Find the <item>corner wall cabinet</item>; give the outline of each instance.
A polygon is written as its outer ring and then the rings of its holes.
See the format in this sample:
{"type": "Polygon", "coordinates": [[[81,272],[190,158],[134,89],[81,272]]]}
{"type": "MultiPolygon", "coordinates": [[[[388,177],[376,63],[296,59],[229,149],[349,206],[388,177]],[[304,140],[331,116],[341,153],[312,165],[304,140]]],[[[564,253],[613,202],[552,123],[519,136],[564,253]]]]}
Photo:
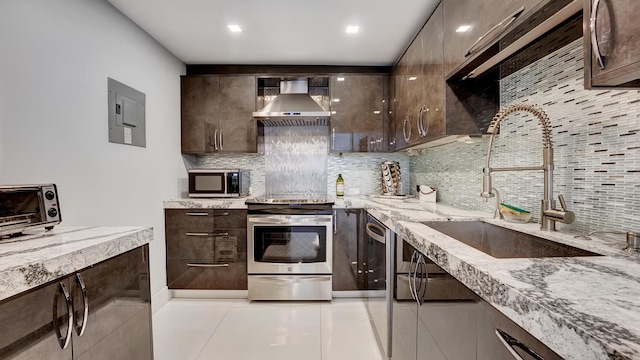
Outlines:
{"type": "Polygon", "coordinates": [[[76,359],[86,360],[129,359],[153,359],[148,253],[148,244],[44,285],[0,302],[0,358],[16,360],[47,359],[61,360],[76,359]]]}
{"type": "Polygon", "coordinates": [[[200,75],[198,76],[181,76],[181,148],[183,154],[199,154],[217,152],[238,152],[253,153],[257,152],[257,126],[252,114],[255,110],[256,86],[256,76],[226,76],[200,75]]]}
{"type": "Polygon", "coordinates": [[[165,219],[167,266],[167,284],[170,289],[205,289],[228,290],[247,290],[247,210],[211,209],[165,209],[165,219]]]}

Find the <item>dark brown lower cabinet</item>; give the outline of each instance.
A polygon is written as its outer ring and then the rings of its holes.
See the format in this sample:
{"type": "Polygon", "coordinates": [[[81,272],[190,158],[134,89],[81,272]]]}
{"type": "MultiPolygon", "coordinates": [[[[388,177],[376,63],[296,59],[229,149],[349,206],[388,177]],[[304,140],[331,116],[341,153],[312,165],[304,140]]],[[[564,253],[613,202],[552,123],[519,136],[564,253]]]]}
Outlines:
{"type": "Polygon", "coordinates": [[[363,267],[361,266],[364,258],[361,233],[362,227],[362,209],[335,209],[334,216],[333,252],[332,289],[335,291],[354,291],[363,289],[364,285],[363,267]]]}
{"type": "Polygon", "coordinates": [[[65,359],[128,359],[135,360],[153,359],[148,255],[148,244],[75,273],[0,302],[0,358],[16,360],[65,359]],[[73,312],[73,322],[69,328],[69,311],[73,312]]]}
{"type": "Polygon", "coordinates": [[[512,360],[515,358],[513,354],[514,352],[524,360],[536,360],[540,358],[532,355],[532,352],[536,354],[541,358],[545,360],[563,360],[560,356],[522,328],[485,301],[481,301],[480,305],[478,327],[477,360],[512,360]],[[504,340],[500,340],[501,336],[504,340]]]}
{"type": "Polygon", "coordinates": [[[247,290],[247,210],[211,209],[195,209],[191,210],[175,209],[166,209],[165,214],[166,225],[167,273],[167,284],[170,289],[247,290]]]}

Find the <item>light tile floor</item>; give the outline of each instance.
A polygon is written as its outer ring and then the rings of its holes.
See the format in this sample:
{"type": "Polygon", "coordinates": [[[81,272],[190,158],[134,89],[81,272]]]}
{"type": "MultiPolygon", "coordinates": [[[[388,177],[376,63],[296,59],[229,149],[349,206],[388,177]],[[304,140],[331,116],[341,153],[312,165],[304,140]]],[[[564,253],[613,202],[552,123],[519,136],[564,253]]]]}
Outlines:
{"type": "Polygon", "coordinates": [[[250,302],[246,299],[226,300],[173,299],[153,315],[154,350],[155,360],[288,360],[383,360],[381,356],[364,302],[359,299],[335,299],[331,302],[250,302]]]}

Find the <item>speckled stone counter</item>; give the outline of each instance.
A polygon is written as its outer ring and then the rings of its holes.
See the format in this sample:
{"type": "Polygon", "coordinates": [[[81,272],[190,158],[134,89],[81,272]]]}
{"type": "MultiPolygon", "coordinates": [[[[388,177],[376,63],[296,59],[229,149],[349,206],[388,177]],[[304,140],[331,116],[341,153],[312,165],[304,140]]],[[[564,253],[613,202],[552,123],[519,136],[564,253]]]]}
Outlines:
{"type": "MultiPolygon", "coordinates": [[[[490,218],[486,213],[466,211],[438,204],[427,204],[414,199],[400,200],[378,197],[348,197],[336,200],[335,208],[363,208],[400,236],[408,241],[435,262],[511,319],[566,359],[586,360],[607,359],[640,359],[640,255],[624,253],[621,249],[625,244],[624,236],[614,235],[586,238],[581,234],[563,231],[553,233],[541,231],[538,224],[515,224],[490,218]],[[605,256],[564,258],[508,259],[497,259],[419,223],[425,221],[448,221],[452,220],[479,220],[591,251],[605,256]]],[[[233,209],[234,204],[217,200],[202,200],[205,207],[226,206],[233,209]]]]}
{"type": "Polygon", "coordinates": [[[221,199],[208,199],[186,198],[168,200],[163,202],[163,207],[166,209],[244,209],[248,208],[245,204],[247,197],[243,198],[221,199]]]}
{"type": "Polygon", "coordinates": [[[153,239],[153,230],[149,227],[57,227],[50,231],[34,231],[19,237],[0,240],[0,301],[7,298],[113,257],[148,243],[153,239]]]}

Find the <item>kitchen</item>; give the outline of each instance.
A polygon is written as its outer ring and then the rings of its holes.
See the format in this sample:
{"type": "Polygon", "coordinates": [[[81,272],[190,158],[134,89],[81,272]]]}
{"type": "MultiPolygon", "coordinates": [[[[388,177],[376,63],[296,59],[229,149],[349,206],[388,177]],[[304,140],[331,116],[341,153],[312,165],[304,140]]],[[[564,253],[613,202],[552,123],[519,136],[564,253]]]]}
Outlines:
{"type": "MultiPolygon", "coordinates": [[[[10,10],[0,12],[0,36],[3,56],[1,60],[3,78],[0,129],[0,184],[53,183],[59,185],[64,226],[153,226],[153,240],[150,246],[151,304],[155,313],[170,299],[166,276],[164,201],[186,197],[187,169],[197,164],[213,168],[251,168],[253,194],[259,195],[268,185],[266,160],[258,154],[239,154],[181,155],[181,107],[180,76],[188,72],[185,63],[174,56],[109,4],[101,1],[80,2],[60,4],[39,2],[6,3],[10,10]],[[109,76],[145,93],[147,97],[147,148],[111,144],[106,139],[106,80],[109,76]]],[[[577,214],[572,230],[584,233],[597,230],[638,231],[637,168],[638,90],[583,90],[582,41],[578,40],[560,50],[555,57],[546,59],[521,77],[511,77],[500,84],[500,106],[529,98],[549,114],[554,136],[556,194],[564,194],[570,210],[577,214]],[[559,65],[551,74],[531,75],[559,65]],[[553,58],[562,58],[564,67],[552,62],[553,58]]],[[[412,152],[350,153],[330,153],[326,155],[325,187],[332,195],[338,173],[344,177],[347,196],[378,194],[379,162],[390,160],[398,161],[403,171],[404,188],[412,190],[417,183],[436,187],[439,203],[492,215],[496,201],[481,202],[482,170],[488,139],[471,137],[451,144],[412,152]]],[[[542,172],[494,174],[493,180],[504,201],[537,212],[542,191],[542,172]]],[[[533,126],[518,129],[525,132],[519,141],[494,145],[493,164],[514,165],[507,162],[514,154],[504,149],[518,150],[516,157],[528,160],[527,154],[540,154],[540,132],[533,126]]],[[[399,41],[391,65],[398,59],[426,18],[423,14],[414,24],[413,33],[399,41]]],[[[608,239],[620,248],[624,245],[624,236],[611,235],[608,239]]],[[[633,273],[638,264],[630,261],[620,271],[633,273]]],[[[402,220],[391,217],[386,221],[375,214],[379,221],[397,223],[402,220]]],[[[394,226],[398,232],[413,226],[394,226]]],[[[538,158],[522,165],[538,165],[538,158]]],[[[620,355],[635,358],[637,351],[620,355]]],[[[637,286],[628,288],[629,293],[637,292],[637,286]]],[[[631,310],[630,319],[639,316],[631,310]]]]}

